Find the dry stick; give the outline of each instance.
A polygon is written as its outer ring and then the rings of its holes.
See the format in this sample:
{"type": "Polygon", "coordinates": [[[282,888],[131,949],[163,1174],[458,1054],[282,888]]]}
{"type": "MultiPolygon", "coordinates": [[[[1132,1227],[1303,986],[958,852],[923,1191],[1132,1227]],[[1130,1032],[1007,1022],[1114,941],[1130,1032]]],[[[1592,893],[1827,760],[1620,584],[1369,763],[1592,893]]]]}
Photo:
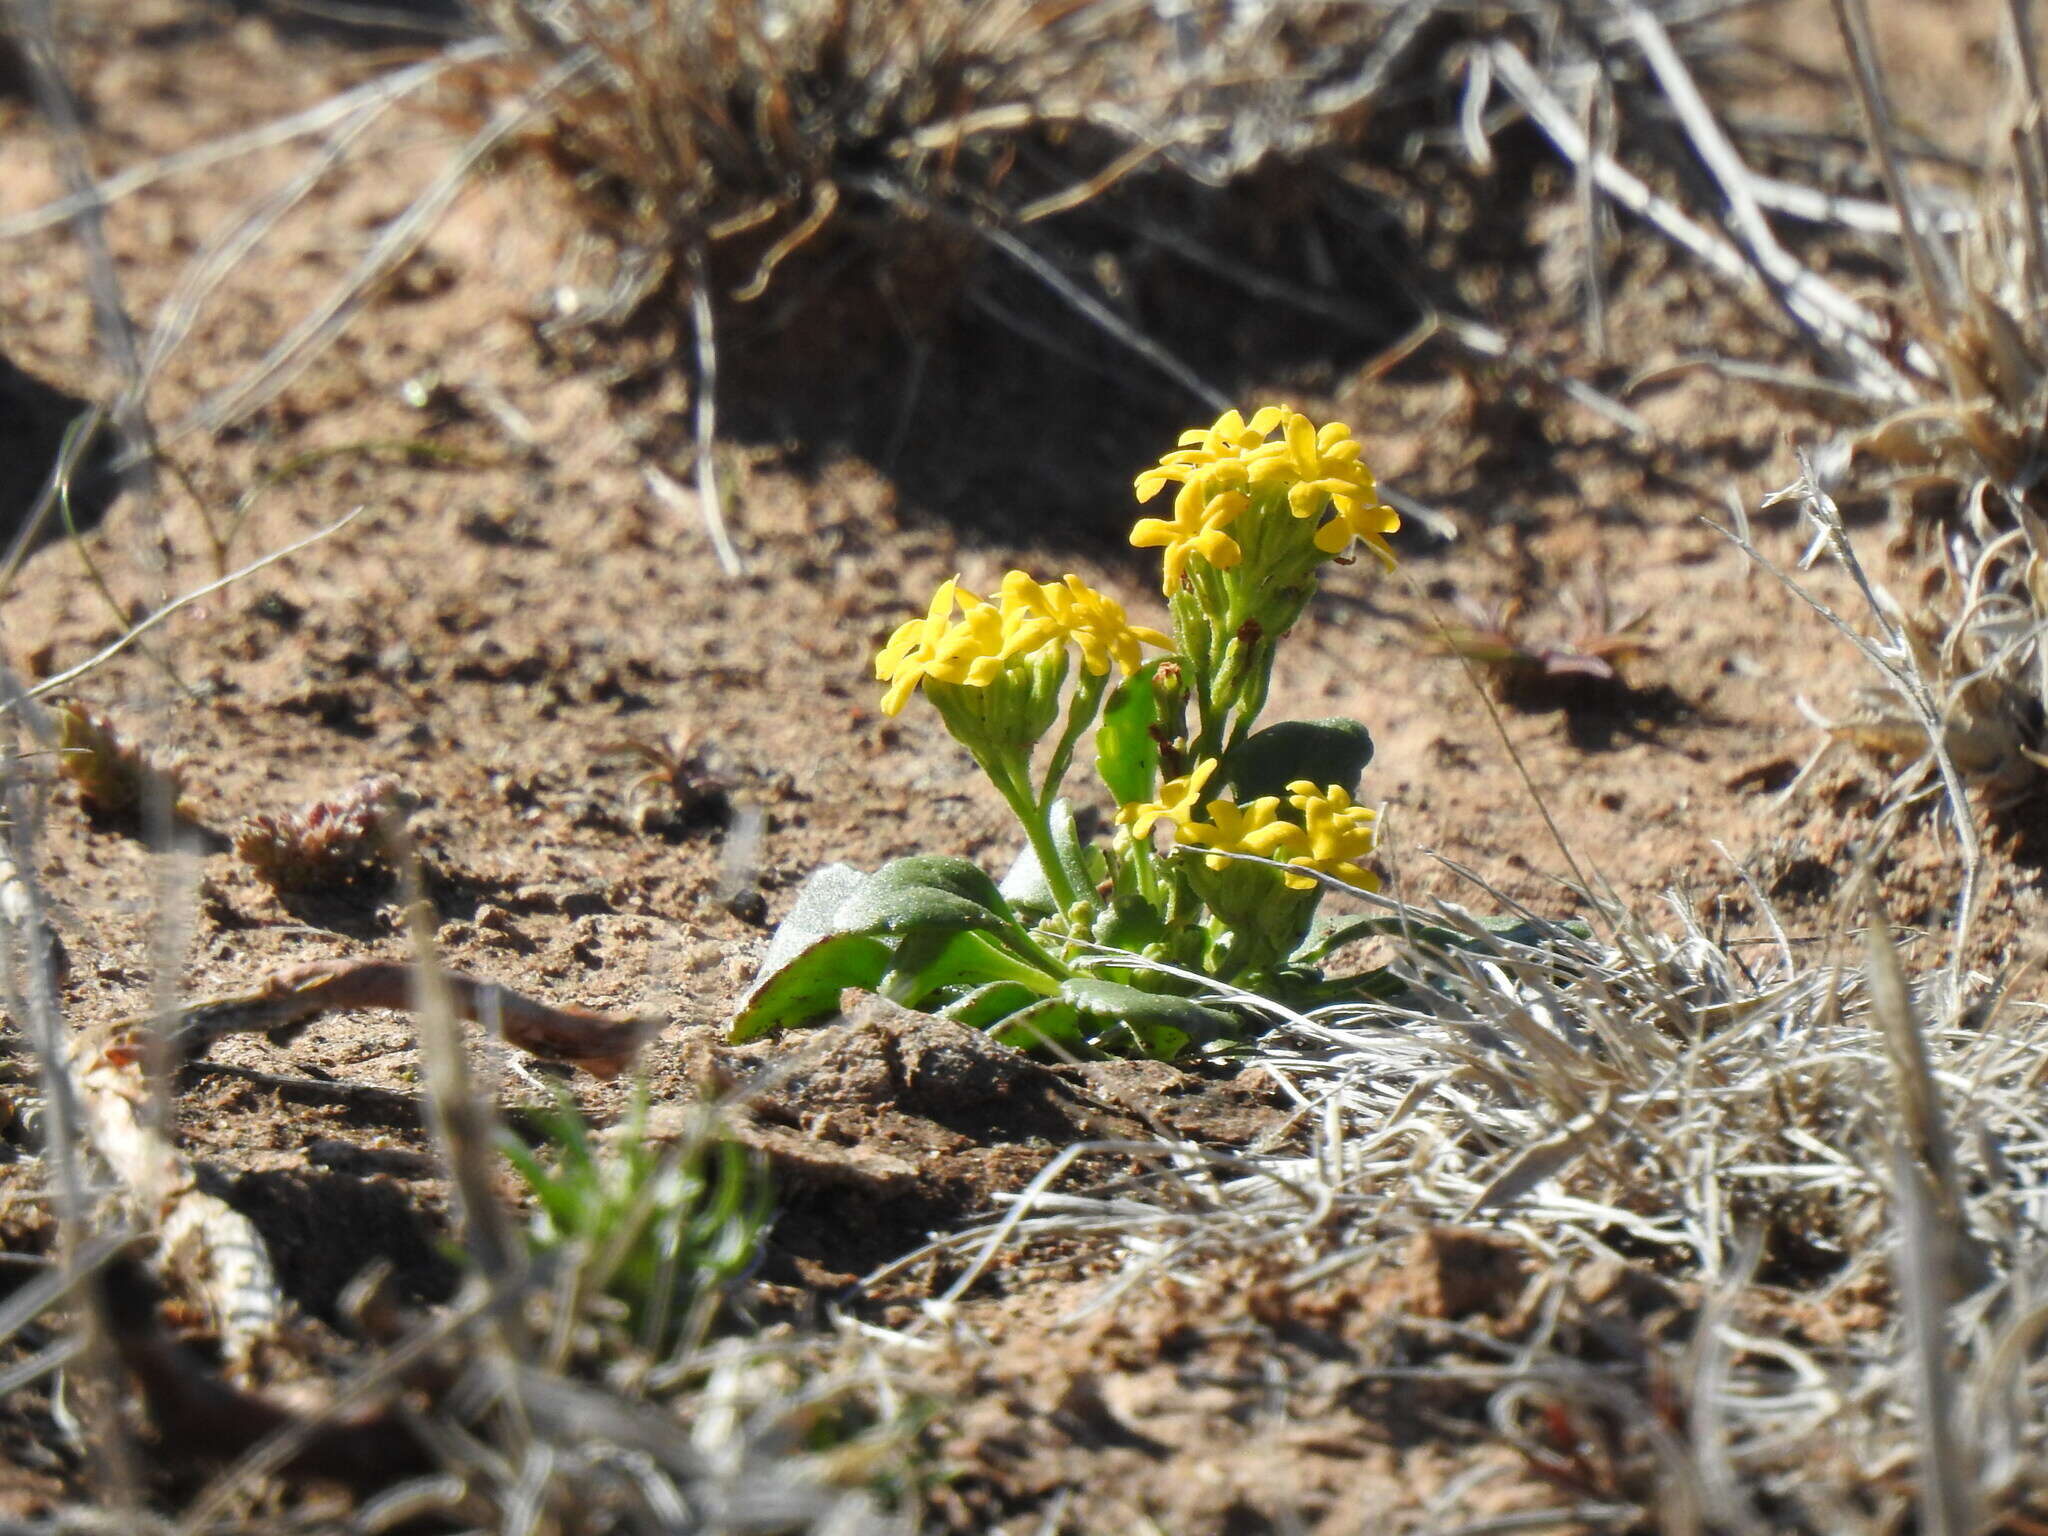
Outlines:
{"type": "MultiPolygon", "coordinates": [[[[141,409],[142,367],[135,328],[124,303],[119,276],[105,230],[105,204],[95,196],[77,101],[64,77],[59,61],[52,0],[7,0],[40,109],[56,135],[56,158],[74,204],[70,222],[86,256],[86,284],[92,303],[100,345],[111,358],[124,384],[112,413],[128,455],[146,455],[151,427],[141,409]]],[[[151,485],[148,464],[138,456],[130,467],[126,488],[146,498],[151,485]]]]}
{"type": "Polygon", "coordinates": [[[1410,0],[1390,19],[1355,77],[1332,84],[1310,94],[1304,103],[1308,117],[1328,119],[1361,108],[1376,95],[1438,8],[1438,0],[1410,0]]]}
{"type": "Polygon", "coordinates": [[[144,1073],[147,1020],[137,1032],[112,1040],[98,1031],[85,1031],[72,1040],[67,1059],[94,1147],[118,1177],[143,1224],[159,1233],[157,1264],[206,1307],[230,1365],[247,1366],[262,1347],[279,1339],[287,1323],[281,1289],[259,1233],[247,1218],[217,1197],[200,1191],[195,1174],[151,1111],[151,1097],[144,1073]]]}
{"type": "Polygon", "coordinates": [[[1952,1300],[1976,1289],[1990,1276],[1990,1264],[1966,1231],[1956,1148],[1924,1034],[1875,885],[1874,873],[1867,865],[1858,875],[1866,897],[1866,971],[1872,1012],[1890,1064],[1893,1096],[1887,1104],[1887,1131],[1895,1140],[1898,1154],[1909,1162],[1938,1233],[1937,1251],[1927,1257],[1945,1270],[1944,1291],[1952,1300]]]}
{"type": "Polygon", "coordinates": [[[1956,1432],[1954,1379],[1948,1361],[1950,1346],[1947,1323],[1951,1299],[1946,1286],[1952,1275],[1940,1264],[1945,1238],[1957,1229],[1944,1227],[1930,1200],[1927,1184],[1904,1146],[1896,1141],[1891,1149],[1896,1228],[1893,1266],[1907,1329],[1908,1367],[1918,1401],[1919,1474],[1918,1507],[1928,1536],[1969,1536],[1983,1527],[1975,1517],[1964,1450],[1956,1432]]]}
{"type": "Polygon", "coordinates": [[[475,167],[505,141],[539,115],[549,97],[593,64],[597,54],[585,48],[552,69],[522,100],[501,107],[487,125],[472,136],[433,182],[397,217],[387,224],[351,273],[276,343],[248,376],[199,405],[158,439],[165,444],[193,431],[215,431],[247,416],[281,392],[347,323],[377,281],[410,255],[461,193],[475,167]]]}
{"type": "MultiPolygon", "coordinates": [[[[5,803],[4,853],[0,853],[0,960],[0,980],[9,1009],[24,1022],[35,1054],[44,1097],[43,1158],[54,1186],[60,1272],[67,1286],[84,1280],[90,1251],[83,1156],[87,1100],[67,1060],[65,1023],[59,1006],[56,938],[43,893],[33,876],[41,805],[16,756],[8,763],[0,787],[5,803]]],[[[136,1503],[137,1469],[122,1421],[105,1410],[119,1398],[106,1319],[90,1286],[75,1326],[88,1377],[106,1381],[110,1392],[87,1397],[89,1427],[113,1487],[111,1502],[132,1509],[136,1503]]],[[[0,690],[13,702],[24,702],[13,670],[0,663],[0,690]]],[[[23,717],[36,713],[28,704],[23,717]]]]}
{"type": "Polygon", "coordinates": [[[1881,179],[1902,220],[1901,232],[1916,279],[1936,327],[1946,330],[1952,316],[1951,287],[1938,280],[1938,274],[1949,275],[1939,265],[1920,224],[1917,202],[1905,177],[1894,140],[1894,127],[1883,90],[1863,0],[1831,0],[1837,23],[1852,62],[1852,77],[1872,147],[1876,149],[1881,179]]]}
{"type": "Polygon", "coordinates": [[[2044,196],[2044,168],[2048,168],[2048,145],[2042,136],[2047,133],[2039,72],[2034,52],[2035,41],[2026,0],[2009,0],[2006,9],[2008,47],[2021,100],[2010,131],[2011,151],[2023,198],[2025,217],[2023,232],[2036,294],[2048,290],[2048,230],[2044,230],[2044,220],[2048,220],[2048,196],[2044,196]]]}
{"type": "MultiPolygon", "coordinates": [[[[1764,287],[1755,266],[1733,244],[1695,220],[1610,157],[1596,153],[1586,141],[1574,116],[1554,95],[1528,60],[1510,44],[1494,44],[1496,75],[1568,161],[1589,163],[1595,179],[1611,199],[1651,224],[1741,291],[1754,292],[1764,287]]],[[[1866,388],[1893,402],[1906,405],[1920,399],[1917,389],[1868,337],[1885,335],[1882,323],[1865,311],[1854,329],[1781,289],[1782,304],[1797,320],[1858,365],[1866,388]]],[[[1931,372],[1934,365],[1916,350],[1908,352],[1931,372]]]]}
{"type": "Polygon", "coordinates": [[[133,645],[136,641],[182,609],[196,603],[238,581],[316,543],[345,528],[367,509],[359,505],[340,519],[299,540],[169,602],[90,658],[15,695],[0,699],[0,715],[18,709],[20,701],[38,699],[64,689],[133,645]]]}
{"type": "MultiPolygon", "coordinates": [[[[716,468],[716,397],[718,364],[708,264],[701,246],[693,246],[688,256],[692,275],[691,311],[698,366],[697,392],[693,407],[699,513],[725,576],[736,579],[744,575],[744,565],[731,541],[723,515],[722,495],[716,468]]],[[[648,484],[667,500],[674,483],[654,465],[647,466],[648,484]]]]}
{"type": "Polygon", "coordinates": [[[1602,212],[1597,181],[1590,169],[1596,158],[1611,158],[1613,114],[1606,73],[1596,70],[1589,81],[1583,113],[1585,121],[1583,131],[1591,152],[1576,169],[1581,238],[1586,332],[1595,360],[1605,360],[1608,350],[1601,236],[1602,212]]]}
{"type": "Polygon", "coordinates": [[[1803,266],[1778,241],[1754,195],[1752,174],[1712,113],[1661,23],[1643,6],[1624,0],[1624,17],[1699,156],[1728,198],[1730,214],[1758,270],[1785,294],[1787,307],[1797,312],[1806,306],[1834,321],[1846,331],[1876,342],[1885,335],[1882,322],[1803,266]]]}
{"type": "MultiPolygon", "coordinates": [[[[152,1110],[151,1093],[137,1066],[145,1057],[151,1023],[139,1020],[124,1051],[109,1051],[105,1032],[89,1031],[65,1038],[47,960],[50,939],[35,885],[16,873],[7,881],[5,893],[25,906],[26,920],[17,924],[16,943],[29,954],[20,991],[43,1059],[60,1213],[81,1214],[75,1149],[80,1128],[117,1177],[144,1227],[159,1232],[157,1262],[208,1308],[230,1363],[245,1364],[261,1345],[277,1336],[283,1321],[280,1292],[259,1235],[245,1217],[197,1188],[196,1177],[169,1139],[169,1129],[152,1110]]],[[[35,810],[17,782],[11,797],[15,871],[28,867],[35,810]]],[[[10,708],[26,720],[36,709],[8,675],[0,674],[10,708]]]]}
{"type": "MultiPolygon", "coordinates": [[[[218,1040],[234,1033],[262,1033],[283,1044],[325,1013],[370,1009],[415,1010],[422,992],[422,969],[406,962],[344,959],[306,962],[274,972],[252,988],[180,1005],[162,1020],[183,1061],[198,1060],[218,1040]]],[[[532,1055],[572,1064],[603,1078],[617,1076],[659,1024],[657,1019],[613,1015],[535,1000],[495,983],[440,970],[435,979],[453,1016],[501,1029],[506,1042],[532,1055]]],[[[139,1048],[148,1019],[126,1019],[98,1030],[102,1050],[126,1054],[139,1048]]]]}
{"type": "Polygon", "coordinates": [[[487,38],[463,43],[430,60],[372,80],[306,110],[247,131],[177,152],[130,168],[48,204],[0,222],[0,241],[15,239],[64,222],[93,206],[105,206],[165,179],[323,131],[343,121],[366,105],[393,102],[449,68],[503,55],[509,46],[503,39],[487,38]]]}
{"type": "MultiPolygon", "coordinates": [[[[1896,236],[1902,232],[1903,222],[1895,207],[1879,200],[1846,196],[1752,171],[1747,184],[1760,207],[1809,223],[1838,225],[1856,232],[1896,236]]],[[[1936,229],[1958,232],[1967,228],[1973,216],[1964,208],[1946,207],[1928,211],[1936,229]]]]}

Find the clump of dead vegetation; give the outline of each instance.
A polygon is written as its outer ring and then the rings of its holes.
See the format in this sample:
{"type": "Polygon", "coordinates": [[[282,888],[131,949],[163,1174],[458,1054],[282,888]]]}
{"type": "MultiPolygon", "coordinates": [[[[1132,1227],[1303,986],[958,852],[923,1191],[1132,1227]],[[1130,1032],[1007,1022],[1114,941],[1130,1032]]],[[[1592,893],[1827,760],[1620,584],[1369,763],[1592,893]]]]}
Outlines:
{"type": "MultiPolygon", "coordinates": [[[[2040,1204],[2022,1194],[2045,1173],[2034,1105],[2048,1069],[2048,1014],[1977,976],[1912,984],[1863,872],[1842,915],[1868,925],[1860,957],[1846,935],[1814,951],[1790,938],[1759,891],[1755,910],[1771,937],[1759,948],[1711,936],[1674,900],[1678,931],[1667,937],[1610,901],[1593,900],[1589,928],[1529,916],[1511,930],[1454,902],[1375,901],[1385,931],[1405,936],[1395,968],[1411,985],[1388,1002],[1293,1012],[1245,994],[1229,997],[1273,1021],[1255,1061],[1298,1107],[1299,1147],[1246,1158],[1183,1144],[1113,1148],[1151,1166],[1086,1197],[1057,1187],[1068,1161],[1106,1146],[1072,1147],[1002,1215],[905,1260],[963,1265],[941,1300],[963,1298],[1004,1255],[1084,1245],[1120,1261],[1075,1315],[1094,1316],[1150,1284],[1178,1287],[1184,1315],[1240,1331],[1225,1278],[1255,1256],[1267,1297],[1252,1313],[1281,1340],[1409,1263],[1419,1244],[1490,1231],[1507,1262],[1463,1282],[1487,1294],[1457,1326],[1392,1310],[1372,1332],[1407,1392],[1464,1395],[1476,1431],[1501,1437],[1558,1491],[1553,1518],[1613,1530],[1878,1532],[1914,1517],[1923,1528],[2027,1530],[2048,1508],[2048,1429],[2036,1286],[2043,1234],[2040,1204]]],[[[1430,1511],[1446,1527],[1477,1512],[1463,1486],[1430,1511]]]]}
{"type": "Polygon", "coordinates": [[[395,828],[401,826],[411,806],[398,781],[382,775],[364,778],[338,794],[282,816],[259,812],[242,821],[232,832],[233,852],[267,885],[279,893],[301,894],[335,890],[359,884],[388,882],[395,873],[390,851],[395,828]]]}

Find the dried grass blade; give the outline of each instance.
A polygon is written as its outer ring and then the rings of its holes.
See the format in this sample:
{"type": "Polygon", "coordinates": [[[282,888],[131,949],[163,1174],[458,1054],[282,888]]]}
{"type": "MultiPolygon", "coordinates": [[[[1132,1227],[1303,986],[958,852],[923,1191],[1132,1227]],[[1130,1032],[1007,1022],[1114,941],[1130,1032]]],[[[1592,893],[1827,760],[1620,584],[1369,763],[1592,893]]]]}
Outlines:
{"type": "Polygon", "coordinates": [[[1944,1270],[1948,1296],[1962,1295],[1982,1284],[1988,1273],[1987,1261],[1966,1232],[1958,1173],[1957,1151],[1902,965],[1880,903],[1873,892],[1867,906],[1866,971],[1872,1014],[1884,1044],[1900,1121],[1886,1128],[1914,1169],[1922,1187],[1918,1197],[1930,1213],[1941,1247],[1934,1259],[1944,1270]]]}

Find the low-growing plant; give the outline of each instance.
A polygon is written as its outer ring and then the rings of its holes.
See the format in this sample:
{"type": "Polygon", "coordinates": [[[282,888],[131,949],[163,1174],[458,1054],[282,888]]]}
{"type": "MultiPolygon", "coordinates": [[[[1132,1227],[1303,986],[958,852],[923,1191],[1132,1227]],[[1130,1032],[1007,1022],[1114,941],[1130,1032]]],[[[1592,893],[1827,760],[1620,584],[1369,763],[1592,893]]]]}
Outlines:
{"type": "Polygon", "coordinates": [[[1605,584],[1596,579],[1583,591],[1565,590],[1566,621],[1551,639],[1534,633],[1526,623],[1523,604],[1516,598],[1491,607],[1465,603],[1463,621],[1446,624],[1440,646],[1482,669],[1498,697],[1512,704],[1538,706],[1572,697],[1574,689],[1626,694],[1631,691],[1622,669],[1630,661],[1653,650],[1643,631],[1649,617],[1647,609],[1618,617],[1605,584]]]}
{"type": "Polygon", "coordinates": [[[161,762],[141,744],[131,740],[104,711],[74,699],[57,702],[52,711],[57,730],[57,773],[75,788],[81,806],[95,816],[132,819],[153,803],[173,815],[179,808],[182,786],[181,766],[175,761],[161,762]]]}
{"type": "Polygon", "coordinates": [[[392,874],[387,848],[387,822],[403,820],[408,804],[396,780],[384,775],[361,779],[339,795],[313,803],[301,811],[278,816],[262,813],[249,816],[232,831],[233,852],[267,885],[279,893],[308,893],[385,880],[392,874]]]}
{"type": "Polygon", "coordinates": [[[732,1025],[736,1040],[831,1013],[849,985],[989,1029],[1010,1044],[1169,1058],[1238,1039],[1239,1015],[1199,1000],[1215,982],[1304,1004],[1373,994],[1392,984],[1379,974],[1326,978],[1319,962],[1377,919],[1317,927],[1317,908],[1327,885],[1375,889],[1376,812],[1354,800],[1373,743],[1354,719],[1260,723],[1280,645],[1316,591],[1322,567],[1362,543],[1391,569],[1385,536],[1399,527],[1348,429],[1270,405],[1247,421],[1231,410],[1136,478],[1141,503],[1175,486],[1171,518],[1141,517],[1130,542],[1161,550],[1172,635],[1131,623],[1120,604],[1070,575],[1050,584],[1011,570],[993,601],[945,581],[924,616],[901,625],[876,657],[885,713],[896,714],[921,690],[1015,814],[1028,845],[1001,886],[969,860],[939,853],[900,859],[871,874],[833,865],[813,877],[772,943],[758,982],[732,1025]],[[1095,770],[1118,806],[1108,842],[1085,840],[1062,789],[1083,735],[1095,726],[1095,770]]]}
{"type": "Polygon", "coordinates": [[[659,1357],[700,1334],[721,1294],[752,1266],[771,1217],[771,1186],[754,1153],[718,1131],[712,1114],[665,1145],[649,1134],[649,1099],[644,1083],[636,1088],[619,1132],[600,1147],[583,1115],[565,1092],[553,1109],[536,1116],[543,1140],[540,1151],[506,1131],[501,1148],[534,1199],[527,1241],[534,1258],[575,1266],[575,1300],[585,1310],[594,1298],[608,1298],[616,1319],[646,1351],[659,1357]]]}

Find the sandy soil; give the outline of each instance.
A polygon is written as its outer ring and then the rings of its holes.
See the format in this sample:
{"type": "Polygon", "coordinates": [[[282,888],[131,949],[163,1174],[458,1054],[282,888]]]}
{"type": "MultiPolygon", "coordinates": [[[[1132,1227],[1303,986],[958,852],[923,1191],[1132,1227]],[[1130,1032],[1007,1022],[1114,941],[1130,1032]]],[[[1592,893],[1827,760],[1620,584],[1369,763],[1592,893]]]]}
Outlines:
{"type": "MultiPolygon", "coordinates": [[[[1013,851],[999,804],[925,709],[884,719],[868,669],[876,643],[945,577],[1077,571],[1159,621],[1149,561],[1124,548],[1129,475],[1170,444],[1174,406],[1156,436],[1096,443],[1064,465],[1052,431],[977,436],[991,411],[937,388],[905,403],[899,452],[744,399],[721,461],[743,576],[719,572],[690,492],[656,494],[650,468],[690,484],[687,385],[644,341],[603,353],[541,325],[590,264],[554,185],[517,158],[475,187],[328,353],[246,425],[174,439],[155,499],[117,498],[82,545],[44,548],[0,612],[6,664],[30,680],[63,670],[119,636],[125,617],[362,508],[348,528],[196,605],[78,686],[132,736],[182,761],[188,819],[173,857],[58,794],[37,873],[62,907],[70,1016],[80,1027],[147,1008],[165,955],[191,994],[237,988],[298,959],[407,953],[391,890],[280,899],[230,851],[232,829],[385,773],[409,795],[447,962],[551,1000],[667,1017],[646,1058],[659,1099],[791,1051],[815,1054],[754,1125],[781,1178],[782,1210],[756,1306],[801,1321],[865,1273],[1026,1183],[1062,1143],[1162,1126],[1224,1148],[1277,1145],[1296,1132],[1259,1074],[1129,1064],[1053,1069],[999,1061],[919,1087],[920,1052],[969,1049],[890,1020],[733,1050],[719,1029],[793,889],[820,863],[949,850],[1000,869],[1013,851]],[[644,783],[632,743],[693,752],[717,802],[693,813],[644,783]]],[[[1347,355],[1236,369],[1248,402],[1275,396],[1352,423],[1384,481],[1441,512],[1448,539],[1411,527],[1394,578],[1361,564],[1334,573],[1285,660],[1275,714],[1358,716],[1379,741],[1365,791],[1390,807],[1389,883],[1488,907],[1462,870],[1547,913],[1575,909],[1546,808],[1581,868],[1649,915],[1679,903],[1711,931],[1763,935],[1739,868],[1774,897],[1801,943],[1827,931],[1830,896],[1868,830],[1876,777],[1845,754],[1790,801],[1778,794],[1823,739],[1795,704],[1847,714],[1864,663],[1709,524],[1797,475],[1792,449],[1828,425],[1705,371],[1678,374],[1629,397],[1655,434],[1642,441],[1524,377],[1432,345],[1380,378],[1347,355]],[[1524,603],[1531,632],[1559,635],[1595,586],[1648,626],[1629,689],[1495,707],[1432,636],[1466,604],[1524,603]]],[[[1212,1281],[1199,1315],[1169,1286],[1067,1326],[1092,1284],[1086,1257],[1020,1254],[975,1303],[986,1346],[935,1369],[935,1389],[961,1403],[930,1431],[936,1523],[956,1530],[1059,1529],[1355,1530],[1361,1508],[1415,1530],[1553,1501],[1553,1485],[1483,1430],[1484,1391],[1396,1392],[1372,1366],[1462,1359],[1454,1321],[1504,1339],[1527,1327],[1515,1252],[1482,1234],[1419,1231],[1410,1250],[1302,1293],[1267,1293],[1255,1259],[1212,1281]]],[[[275,1247],[294,1300],[321,1319],[366,1256],[390,1256],[415,1300],[445,1297],[453,1277],[435,1242],[447,1203],[410,1101],[418,1070],[409,1020],[381,1013],[324,1020],[288,1047],[232,1040],[180,1085],[181,1143],[275,1247]]],[[[90,30],[75,60],[102,171],[295,110],[378,66],[374,51],[261,17],[165,3],[90,30]]],[[[380,134],[232,275],[165,370],[153,409],[166,425],[245,371],[435,169],[446,132],[420,116],[380,134]]],[[[1379,178],[1432,280],[1536,357],[1588,356],[1571,272],[1525,257],[1531,234],[1570,214],[1568,189],[1532,149],[1496,182],[1527,178],[1500,204],[1390,168],[1379,178]]],[[[1608,297],[1612,363],[1572,368],[1603,387],[1699,351],[1789,355],[1701,277],[1630,233],[1608,297]]],[[[74,242],[56,230],[14,243],[0,289],[0,354],[41,384],[86,399],[110,392],[74,242]]],[[[286,156],[265,150],[123,201],[107,228],[131,312],[154,316],[194,251],[285,172],[286,156]]],[[[1981,936],[1988,962],[2038,958],[2048,910],[2034,864],[2000,858],[1981,936]]],[[[19,1515],[76,1493],[74,1464],[35,1442],[47,1403],[8,1410],[4,1508],[19,1515]]],[[[0,217],[39,205],[62,187],[27,105],[0,98],[0,217]]],[[[1923,830],[1893,851],[1885,883],[1898,923],[1938,931],[1948,919],[1947,856],[1923,830]]],[[[1925,558],[1877,506],[1852,509],[1880,578],[1913,592],[1925,558]]],[[[1922,4],[1887,25],[1954,44],[1930,75],[1983,78],[1983,49],[1922,4]]],[[[1571,1304],[1603,1325],[1658,1328],[1659,1304],[1620,1284],[1571,1304]]],[[[17,1164],[0,1215],[11,1248],[47,1240],[17,1164]]],[[[10,459],[46,448],[55,407],[0,416],[10,459]]],[[[1789,566],[1805,539],[1786,514],[1754,513],[1760,543],[1789,566]]],[[[922,1273],[860,1303],[886,1322],[944,1277],[922,1273]]],[[[577,1079],[578,1096],[610,1114],[624,1090],[577,1079]]],[[[503,1084],[510,1100],[546,1094],[523,1066],[503,1084]]],[[[1819,569],[1814,588],[1847,609],[1849,588],[1819,569]]],[[[990,386],[1013,416],[1026,384],[990,386]]]]}

